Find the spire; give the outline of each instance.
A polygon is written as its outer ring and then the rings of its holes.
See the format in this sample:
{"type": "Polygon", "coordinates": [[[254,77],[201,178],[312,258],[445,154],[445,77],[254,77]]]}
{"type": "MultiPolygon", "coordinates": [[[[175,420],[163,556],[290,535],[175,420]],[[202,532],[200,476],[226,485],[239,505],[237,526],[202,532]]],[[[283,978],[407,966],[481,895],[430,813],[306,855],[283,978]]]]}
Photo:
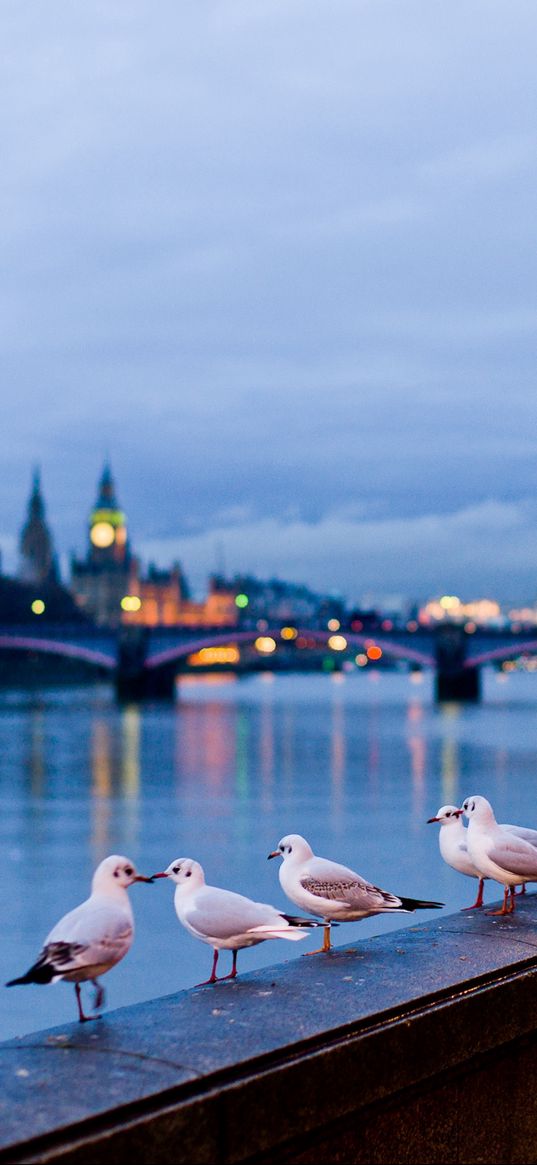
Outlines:
{"type": "Polygon", "coordinates": [[[117,509],[117,503],[115,491],[115,486],[108,458],[104,465],[98,488],[98,495],[96,504],[96,508],[101,509],[117,509]]]}
{"type": "Polygon", "coordinates": [[[31,494],[29,499],[27,519],[22,529],[19,543],[20,561],[19,576],[25,581],[34,583],[55,582],[58,577],[57,567],[51,535],[45,520],[45,507],[41,491],[40,469],[36,467],[33,472],[31,494]]]}

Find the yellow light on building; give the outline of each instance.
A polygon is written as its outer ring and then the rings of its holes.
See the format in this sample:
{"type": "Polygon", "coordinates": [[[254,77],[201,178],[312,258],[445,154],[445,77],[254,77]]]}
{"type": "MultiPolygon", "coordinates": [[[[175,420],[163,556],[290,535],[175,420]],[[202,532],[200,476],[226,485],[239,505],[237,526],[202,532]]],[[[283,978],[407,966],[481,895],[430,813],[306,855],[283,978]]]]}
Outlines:
{"type": "Polygon", "coordinates": [[[445,595],[440,598],[439,602],[441,607],[446,611],[453,611],[459,608],[461,605],[460,599],[454,595],[445,595]]]}
{"type": "Polygon", "coordinates": [[[271,636],[260,636],[255,641],[254,646],[257,651],[263,654],[270,654],[276,650],[276,642],[271,636]]]}
{"type": "Polygon", "coordinates": [[[39,599],[35,599],[31,604],[31,609],[34,614],[39,615],[43,614],[45,610],[45,604],[43,600],[39,599]]]}
{"type": "Polygon", "coordinates": [[[337,651],[344,651],[347,647],[347,639],[342,635],[335,634],[337,635],[331,635],[328,640],[328,645],[332,650],[337,651]]]}
{"type": "Polygon", "coordinates": [[[188,656],[187,663],[191,666],[197,667],[218,664],[233,664],[239,662],[240,656],[240,652],[236,645],[231,644],[212,647],[203,648],[199,651],[188,656]]]}
{"type": "Polygon", "coordinates": [[[339,620],[335,618],[328,619],[327,626],[328,630],[335,632],[339,631],[341,625],[339,620]]]}
{"type": "Polygon", "coordinates": [[[281,629],[280,634],[282,639],[289,641],[293,640],[297,638],[298,632],[296,628],[290,626],[286,626],[281,629]]]}
{"type": "Polygon", "coordinates": [[[126,595],[121,600],[121,608],[126,612],[134,612],[139,611],[142,605],[142,602],[139,596],[133,595],[126,595]]]}

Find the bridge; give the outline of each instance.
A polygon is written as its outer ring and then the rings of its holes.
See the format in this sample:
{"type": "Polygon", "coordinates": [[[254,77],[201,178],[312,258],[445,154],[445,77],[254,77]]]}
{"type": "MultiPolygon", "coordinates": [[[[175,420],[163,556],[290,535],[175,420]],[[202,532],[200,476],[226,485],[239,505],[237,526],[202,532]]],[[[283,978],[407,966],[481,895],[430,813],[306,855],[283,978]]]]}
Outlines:
{"type": "Polygon", "coordinates": [[[176,674],[189,668],[193,655],[200,670],[213,670],[215,661],[230,668],[232,659],[238,670],[301,669],[308,655],[331,657],[336,667],[345,659],[380,648],[379,658],[405,663],[412,669],[433,669],[436,677],[437,700],[478,700],[480,696],[480,676],[482,667],[525,655],[537,654],[537,638],[524,631],[477,629],[469,631],[461,624],[445,623],[430,627],[353,632],[342,628],[337,635],[323,628],[274,626],[229,628],[204,628],[122,626],[118,631],[95,628],[90,625],[41,623],[37,625],[0,625],[0,669],[4,685],[9,678],[9,661],[16,656],[41,663],[41,679],[46,660],[78,665],[93,674],[111,678],[120,699],[174,698],[176,674]],[[217,653],[233,645],[234,656],[217,653]]]}

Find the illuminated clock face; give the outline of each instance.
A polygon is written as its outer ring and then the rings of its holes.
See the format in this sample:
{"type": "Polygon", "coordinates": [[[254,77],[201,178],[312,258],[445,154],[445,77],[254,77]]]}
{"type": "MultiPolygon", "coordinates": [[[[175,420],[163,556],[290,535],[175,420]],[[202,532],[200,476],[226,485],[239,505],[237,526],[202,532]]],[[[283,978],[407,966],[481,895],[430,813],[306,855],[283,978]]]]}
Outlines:
{"type": "Polygon", "coordinates": [[[99,521],[91,528],[90,537],[93,545],[99,548],[107,548],[113,544],[115,536],[114,528],[111,523],[104,521],[99,521]]]}

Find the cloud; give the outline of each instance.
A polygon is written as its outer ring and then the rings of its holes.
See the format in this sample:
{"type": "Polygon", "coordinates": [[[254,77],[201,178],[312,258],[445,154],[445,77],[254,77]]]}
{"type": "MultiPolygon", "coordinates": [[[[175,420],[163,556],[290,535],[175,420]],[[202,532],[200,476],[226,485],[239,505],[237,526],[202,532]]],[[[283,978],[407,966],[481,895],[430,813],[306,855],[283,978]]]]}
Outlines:
{"type": "Polygon", "coordinates": [[[178,557],[198,588],[202,590],[206,575],[217,568],[223,554],[229,572],[251,572],[265,578],[277,576],[308,583],[322,591],[341,592],[353,603],[364,593],[398,593],[414,599],[446,592],[460,593],[465,598],[494,594],[506,601],[535,598],[537,570],[537,546],[533,535],[537,513],[537,504],[528,501],[514,505],[489,501],[446,514],[427,514],[417,517],[370,521],[335,512],[316,522],[266,518],[259,521],[215,526],[212,530],[180,538],[144,542],[141,548],[146,557],[164,563],[178,557]]]}

